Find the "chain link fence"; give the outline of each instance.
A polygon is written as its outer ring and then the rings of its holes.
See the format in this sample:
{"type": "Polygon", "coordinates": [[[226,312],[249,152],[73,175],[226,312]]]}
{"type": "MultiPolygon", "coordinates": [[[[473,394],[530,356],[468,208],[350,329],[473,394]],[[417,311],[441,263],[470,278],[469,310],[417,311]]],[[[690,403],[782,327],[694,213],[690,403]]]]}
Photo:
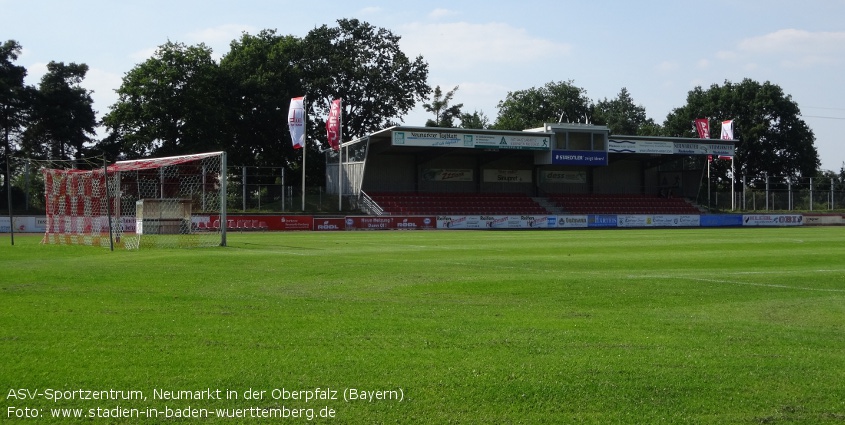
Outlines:
{"type": "MultiPolygon", "coordinates": [[[[328,194],[323,186],[305,186],[304,204],[300,175],[292,177],[289,171],[286,177],[284,167],[231,166],[227,168],[227,210],[233,213],[321,212],[328,213],[343,211],[347,212],[353,207],[347,197],[340,203],[336,194],[328,194]]],[[[44,178],[36,167],[21,167],[22,172],[12,178],[11,198],[14,214],[39,215],[45,212],[44,178]]],[[[0,176],[0,212],[8,213],[8,197],[5,187],[5,182],[0,176]]]]}
{"type": "MultiPolygon", "coordinates": [[[[845,212],[845,182],[826,178],[778,179],[762,177],[751,183],[737,182],[733,193],[728,189],[712,187],[708,193],[708,186],[703,184],[695,203],[712,212],[757,211],[845,212]]],[[[283,167],[232,166],[228,168],[228,189],[227,210],[236,213],[321,212],[325,213],[350,212],[356,208],[349,196],[339,201],[337,194],[327,193],[323,186],[307,186],[303,197],[300,176],[286,176],[283,167]]],[[[17,214],[44,214],[44,185],[40,170],[24,165],[21,172],[12,178],[12,205],[17,214]]],[[[0,185],[0,211],[7,212],[8,197],[4,181],[0,185]]]]}
{"type": "MultiPolygon", "coordinates": [[[[820,213],[845,211],[845,185],[833,179],[805,178],[792,180],[768,178],[763,178],[751,184],[744,184],[740,182],[732,193],[728,190],[711,190],[709,196],[705,195],[699,202],[703,206],[709,206],[710,211],[785,211],[816,212],[820,213]]],[[[706,188],[703,188],[706,195],[706,188]]]]}

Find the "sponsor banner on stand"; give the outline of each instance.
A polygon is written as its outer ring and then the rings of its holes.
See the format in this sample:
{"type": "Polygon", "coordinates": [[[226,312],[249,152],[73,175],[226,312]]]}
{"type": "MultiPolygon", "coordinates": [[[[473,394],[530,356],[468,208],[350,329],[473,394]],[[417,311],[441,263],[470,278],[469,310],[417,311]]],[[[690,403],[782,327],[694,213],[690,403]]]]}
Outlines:
{"type": "Polygon", "coordinates": [[[548,150],[550,147],[550,139],[548,135],[537,136],[533,135],[507,136],[479,135],[476,134],[472,135],[464,135],[471,137],[475,147],[479,148],[535,150],[548,150]]]}
{"type": "Polygon", "coordinates": [[[391,132],[393,146],[441,147],[462,148],[525,150],[548,150],[550,146],[550,135],[506,135],[470,134],[432,129],[417,131],[395,131],[391,132]]]}
{"type": "Polygon", "coordinates": [[[762,215],[742,215],[743,226],[798,226],[803,225],[803,216],[798,214],[766,214],[762,215]]]}
{"type": "Polygon", "coordinates": [[[587,215],[588,223],[588,227],[593,228],[608,228],[617,227],[618,220],[616,215],[587,215]]]}
{"type": "Polygon", "coordinates": [[[743,216],[736,214],[709,214],[700,216],[700,227],[724,227],[743,226],[743,216]]]}
{"type": "MultiPolygon", "coordinates": [[[[42,216],[34,217],[36,216],[16,216],[14,219],[14,231],[22,233],[42,233],[46,231],[46,217],[42,216]]],[[[8,216],[6,217],[0,217],[0,233],[9,233],[12,229],[12,227],[8,216]]]]}
{"type": "Polygon", "coordinates": [[[653,227],[700,227],[700,215],[652,215],[653,227]]]}
{"type": "Polygon", "coordinates": [[[428,216],[350,216],[345,218],[345,226],[346,230],[406,230],[429,229],[435,229],[437,225],[436,217],[428,216]]]}
{"type": "Polygon", "coordinates": [[[549,228],[588,228],[588,215],[565,215],[563,216],[553,216],[549,217],[548,224],[549,228]]]}
{"type": "Polygon", "coordinates": [[[618,140],[610,139],[608,142],[608,151],[611,153],[626,153],[649,154],[659,154],[670,155],[674,153],[674,143],[670,141],[661,141],[639,140],[634,141],[630,140],[618,140]]]}
{"type": "Polygon", "coordinates": [[[532,178],[532,170],[512,170],[490,169],[483,169],[483,181],[490,183],[531,183],[533,179],[532,178]]]}
{"type": "Polygon", "coordinates": [[[548,183],[569,183],[582,184],[586,183],[586,172],[582,171],[560,171],[548,170],[546,171],[542,171],[540,175],[541,182],[548,183]]]}
{"type": "Polygon", "coordinates": [[[828,214],[816,214],[812,215],[804,215],[804,225],[840,225],[845,224],[845,217],[840,215],[828,214]]]}
{"type": "Polygon", "coordinates": [[[494,216],[473,215],[467,216],[462,215],[460,216],[437,216],[437,229],[490,229],[495,218],[494,216]]]}
{"type": "Polygon", "coordinates": [[[425,181],[450,181],[469,182],[473,181],[473,169],[423,169],[422,178],[425,181]]]}
{"type": "Polygon", "coordinates": [[[346,221],[345,218],[335,218],[315,217],[313,220],[313,230],[318,231],[336,231],[345,230],[345,225],[346,221]]]}
{"type": "MultiPolygon", "coordinates": [[[[227,230],[231,231],[246,230],[268,230],[281,231],[304,230],[312,230],[313,220],[313,216],[308,215],[227,215],[227,230]]],[[[205,224],[212,227],[215,222],[219,222],[219,215],[209,215],[205,224]]],[[[199,221],[205,221],[200,216],[199,221]]],[[[193,221],[198,224],[197,220],[193,221]]]]}
{"type": "Polygon", "coordinates": [[[651,215],[617,215],[617,227],[653,227],[653,219],[651,215]]]}
{"type": "Polygon", "coordinates": [[[685,155],[704,155],[727,156],[735,156],[735,149],[734,145],[721,144],[717,143],[674,143],[674,154],[685,155]]]}
{"type": "Polygon", "coordinates": [[[558,165],[581,166],[604,166],[608,165],[608,157],[607,152],[599,151],[581,151],[559,150],[552,150],[552,165],[558,165]]]}
{"type": "Polygon", "coordinates": [[[554,217],[543,215],[473,215],[467,216],[463,215],[447,216],[438,216],[436,219],[438,229],[530,229],[549,228],[554,217]]]}

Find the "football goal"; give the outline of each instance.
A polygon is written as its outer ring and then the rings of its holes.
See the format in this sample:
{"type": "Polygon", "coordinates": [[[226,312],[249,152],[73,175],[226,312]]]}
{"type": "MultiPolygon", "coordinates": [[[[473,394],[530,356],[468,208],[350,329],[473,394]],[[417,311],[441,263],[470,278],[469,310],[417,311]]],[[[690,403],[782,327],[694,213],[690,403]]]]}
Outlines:
{"type": "Polygon", "coordinates": [[[101,168],[88,170],[47,168],[42,170],[45,185],[47,220],[43,244],[72,244],[136,249],[144,247],[201,247],[226,245],[226,162],[225,151],[199,154],[123,161],[101,168]]]}

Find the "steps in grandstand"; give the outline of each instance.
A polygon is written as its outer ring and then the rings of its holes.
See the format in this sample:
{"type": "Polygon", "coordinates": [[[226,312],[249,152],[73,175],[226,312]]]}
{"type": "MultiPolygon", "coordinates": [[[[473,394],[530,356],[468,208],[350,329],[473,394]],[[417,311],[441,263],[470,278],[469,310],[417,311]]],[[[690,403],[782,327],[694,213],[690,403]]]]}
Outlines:
{"type": "Polygon", "coordinates": [[[554,203],[549,200],[549,199],[541,197],[533,197],[532,199],[539,205],[543,207],[549,214],[556,215],[561,215],[566,213],[565,211],[554,203]]]}

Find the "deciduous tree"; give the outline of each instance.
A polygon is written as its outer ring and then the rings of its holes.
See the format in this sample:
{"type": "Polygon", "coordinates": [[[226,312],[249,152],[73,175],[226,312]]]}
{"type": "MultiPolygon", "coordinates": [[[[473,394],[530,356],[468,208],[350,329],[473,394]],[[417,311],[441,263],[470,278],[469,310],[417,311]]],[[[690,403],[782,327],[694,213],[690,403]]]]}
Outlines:
{"type": "Polygon", "coordinates": [[[168,41],[158,49],[152,57],[131,70],[125,75],[121,87],[117,90],[118,100],[103,120],[108,130],[112,133],[106,144],[117,144],[122,155],[131,158],[151,155],[162,156],[217,150],[224,148],[221,126],[225,126],[221,92],[225,91],[218,66],[212,58],[212,50],[203,44],[192,46],[168,41]]]}
{"type": "MultiPolygon", "coordinates": [[[[401,38],[385,28],[379,28],[355,19],[340,19],[335,27],[321,26],[310,31],[304,39],[303,69],[307,92],[316,117],[316,128],[323,130],[331,99],[343,98],[343,132],[345,140],[354,139],[396,124],[420,101],[424,101],[431,90],[427,83],[428,65],[420,55],[412,60],[400,49],[399,42],[401,38]]],[[[321,139],[326,139],[324,130],[321,139]]]]}
{"type": "Polygon", "coordinates": [[[596,103],[594,121],[601,122],[609,128],[611,134],[628,135],[635,135],[640,134],[640,128],[649,124],[644,106],[636,105],[627,89],[623,87],[615,99],[609,99],[606,98],[596,103]]]}
{"type": "Polygon", "coordinates": [[[540,127],[545,123],[566,122],[591,122],[594,110],[594,106],[591,100],[587,97],[585,89],[574,86],[572,80],[564,82],[549,82],[543,87],[517,91],[508,93],[505,100],[498,102],[499,113],[493,128],[507,130],[521,130],[540,127]]]}
{"type": "MultiPolygon", "coordinates": [[[[724,120],[733,119],[735,124],[735,138],[739,140],[736,151],[735,165],[738,176],[747,176],[748,181],[762,181],[766,176],[783,179],[815,176],[820,165],[813,132],[801,118],[801,113],[797,103],[778,86],[769,82],[761,83],[746,78],[738,84],[727,81],[721,86],[715,84],[706,89],[697,87],[688,93],[686,105],[676,109],[668,115],[664,125],[666,132],[672,135],[695,137],[693,133],[692,121],[697,118],[709,118],[712,137],[719,138],[718,125],[724,120]]],[[[726,165],[719,170],[724,176],[726,165]]]]}

